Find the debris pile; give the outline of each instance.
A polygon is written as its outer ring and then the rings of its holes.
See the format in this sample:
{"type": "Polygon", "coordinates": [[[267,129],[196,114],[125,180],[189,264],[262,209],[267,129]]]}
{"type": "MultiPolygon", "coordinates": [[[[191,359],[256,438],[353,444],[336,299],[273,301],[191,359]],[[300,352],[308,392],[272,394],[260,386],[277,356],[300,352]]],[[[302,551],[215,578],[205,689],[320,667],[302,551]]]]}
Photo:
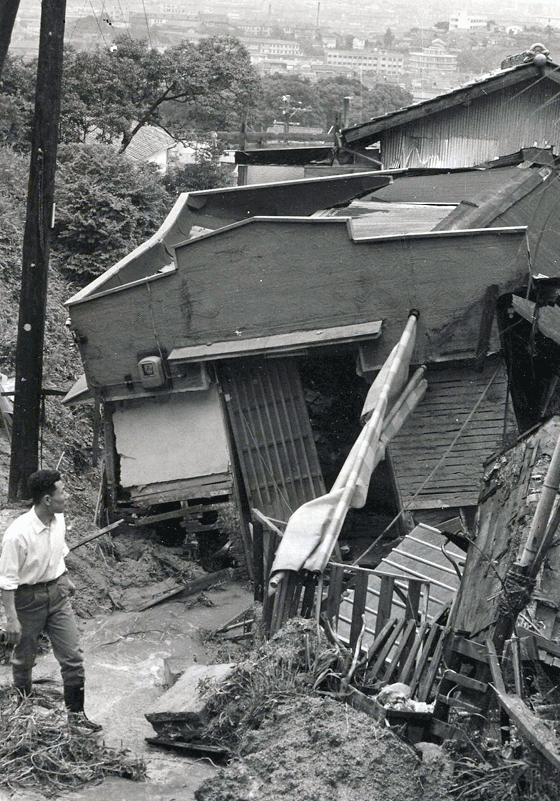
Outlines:
{"type": "Polygon", "coordinates": [[[117,776],[134,780],[142,780],[147,776],[143,760],[131,757],[127,751],[118,751],[105,747],[95,735],[68,726],[60,692],[35,685],[33,699],[17,705],[19,699],[15,698],[11,690],[2,689],[0,696],[0,784],[12,790],[31,787],[39,789],[45,794],[56,797],[63,791],[101,780],[107,776],[117,776]]]}
{"type": "Polygon", "coordinates": [[[264,801],[288,798],[304,801],[331,801],[350,797],[355,801],[445,801],[452,798],[446,791],[450,770],[427,768],[414,751],[387,728],[382,727],[366,715],[330,698],[307,695],[289,698],[280,697],[258,729],[245,730],[240,745],[240,756],[236,761],[202,784],[195,794],[197,801],[248,801],[255,798],[264,801]]]}

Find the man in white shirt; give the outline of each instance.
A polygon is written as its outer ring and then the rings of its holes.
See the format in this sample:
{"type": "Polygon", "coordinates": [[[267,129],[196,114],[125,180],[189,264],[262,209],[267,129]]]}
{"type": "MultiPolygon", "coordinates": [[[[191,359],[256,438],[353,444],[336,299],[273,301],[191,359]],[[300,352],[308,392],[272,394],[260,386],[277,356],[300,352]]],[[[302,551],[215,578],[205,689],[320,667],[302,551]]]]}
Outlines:
{"type": "Polygon", "coordinates": [[[88,719],[84,712],[84,667],[76,624],[69,598],[70,592],[76,588],[67,576],[64,557],[70,552],[65,542],[65,528],[64,513],[66,494],[59,471],[40,470],[29,476],[28,485],[34,506],[14,521],[4,533],[0,558],[0,587],[6,615],[6,640],[14,646],[11,659],[14,685],[22,697],[29,696],[32,686],[32,669],[35,663],[40,634],[46,632],[52,644],[54,654],[60,665],[64,688],[64,696],[70,724],[98,732],[102,727],[88,719]]]}

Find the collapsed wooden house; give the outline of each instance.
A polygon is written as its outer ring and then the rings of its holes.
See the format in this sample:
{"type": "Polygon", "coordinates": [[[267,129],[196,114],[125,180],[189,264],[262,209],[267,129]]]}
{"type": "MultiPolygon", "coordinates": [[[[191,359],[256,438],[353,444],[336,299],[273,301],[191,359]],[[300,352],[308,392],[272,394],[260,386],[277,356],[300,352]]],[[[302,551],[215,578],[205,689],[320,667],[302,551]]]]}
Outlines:
{"type": "MultiPolygon", "coordinates": [[[[266,186],[200,192],[182,196],[157,235],[68,301],[71,323],[82,354],[87,380],[67,396],[74,403],[87,395],[103,406],[108,504],[130,503],[153,514],[181,515],[186,506],[234,499],[243,521],[246,557],[250,555],[249,510],[256,507],[270,517],[285,521],[296,507],[328,489],[359,428],[358,414],[369,384],[386,356],[410,307],[420,309],[420,333],[414,362],[428,364],[429,390],[414,419],[395,439],[386,463],[377,470],[365,510],[352,516],[345,530],[352,549],[359,549],[404,507],[416,522],[435,524],[461,513],[472,522],[484,460],[536,420],[509,377],[520,359],[507,358],[512,292],[526,294],[530,278],[528,246],[533,274],[550,275],[556,268],[558,235],[550,214],[559,197],[556,171],[537,160],[510,167],[424,174],[378,172],[266,186]],[[442,463],[434,479],[421,486],[429,471],[443,456],[491,378],[491,385],[469,421],[469,431],[442,463]]],[[[539,392],[545,398],[552,375],[545,359],[540,367],[539,392]]],[[[400,519],[395,534],[406,530],[400,519]]]]}

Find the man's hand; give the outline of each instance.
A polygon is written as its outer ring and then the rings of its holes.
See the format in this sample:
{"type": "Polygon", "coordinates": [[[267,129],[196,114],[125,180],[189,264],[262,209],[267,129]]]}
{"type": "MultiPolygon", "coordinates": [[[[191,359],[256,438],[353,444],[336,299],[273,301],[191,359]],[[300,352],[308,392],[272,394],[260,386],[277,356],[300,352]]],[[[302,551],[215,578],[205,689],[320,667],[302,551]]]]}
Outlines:
{"type": "Polygon", "coordinates": [[[17,615],[15,618],[11,617],[7,618],[5,629],[5,638],[8,643],[14,645],[18,643],[21,638],[22,628],[17,615]]]}
{"type": "Polygon", "coordinates": [[[68,577],[67,578],[68,587],[69,591],[69,595],[72,596],[76,593],[77,589],[77,588],[73,581],[68,577]]]}

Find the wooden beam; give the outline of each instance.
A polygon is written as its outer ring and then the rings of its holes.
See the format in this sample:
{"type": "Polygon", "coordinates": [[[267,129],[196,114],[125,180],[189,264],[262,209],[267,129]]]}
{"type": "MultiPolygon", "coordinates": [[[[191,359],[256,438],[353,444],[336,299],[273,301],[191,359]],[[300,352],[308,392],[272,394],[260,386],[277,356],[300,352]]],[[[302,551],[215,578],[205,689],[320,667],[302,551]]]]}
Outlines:
{"type": "Polygon", "coordinates": [[[38,469],[44,334],[46,313],[48,274],[60,108],[63,56],[63,46],[66,0],[42,0],[41,20],[35,103],[26,216],[22,256],[22,277],[16,350],[16,375],[8,497],[11,501],[28,498],[27,482],[28,476],[38,469]]]}
{"type": "Polygon", "coordinates": [[[82,546],[94,540],[116,528],[125,521],[121,519],[101,529],[94,534],[87,537],[83,539],[76,544],[70,547],[69,550],[73,551],[82,546]]]}
{"type": "Polygon", "coordinates": [[[518,729],[545,758],[558,770],[560,769],[560,753],[558,749],[558,740],[555,732],[550,728],[534,713],[530,710],[519,696],[496,690],[497,699],[501,707],[515,724],[518,729]]]}

